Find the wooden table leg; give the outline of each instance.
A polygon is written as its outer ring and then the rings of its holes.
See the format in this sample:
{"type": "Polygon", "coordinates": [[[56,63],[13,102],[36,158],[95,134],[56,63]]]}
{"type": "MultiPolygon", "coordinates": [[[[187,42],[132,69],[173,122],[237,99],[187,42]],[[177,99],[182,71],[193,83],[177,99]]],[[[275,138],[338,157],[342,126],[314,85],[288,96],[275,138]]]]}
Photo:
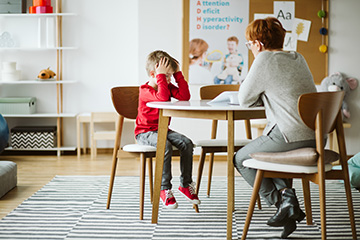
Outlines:
{"type": "Polygon", "coordinates": [[[227,180],[228,184],[227,209],[227,239],[232,239],[232,222],[234,207],[234,166],[233,162],[234,150],[234,118],[233,111],[228,111],[227,116],[229,117],[227,118],[228,124],[228,144],[227,151],[228,149],[227,158],[227,180]]]}
{"type": "Polygon", "coordinates": [[[169,117],[163,116],[163,111],[161,108],[159,111],[159,118],[158,135],[156,155],[155,169],[154,190],[153,195],[152,218],[152,223],[157,223],[158,219],[159,204],[160,198],[161,183],[162,177],[164,159],[166,142],[168,126],[169,121],[169,117]]]}

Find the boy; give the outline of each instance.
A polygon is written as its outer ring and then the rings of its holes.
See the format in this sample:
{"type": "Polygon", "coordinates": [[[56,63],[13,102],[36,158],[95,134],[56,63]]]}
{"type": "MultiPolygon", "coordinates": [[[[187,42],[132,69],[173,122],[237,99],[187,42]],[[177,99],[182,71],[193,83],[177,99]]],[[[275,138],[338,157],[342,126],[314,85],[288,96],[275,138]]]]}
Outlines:
{"type": "MultiPolygon", "coordinates": [[[[236,36],[232,36],[227,39],[227,46],[229,53],[225,55],[225,58],[222,66],[222,70],[226,69],[225,68],[225,64],[228,57],[233,54],[237,55],[241,57],[242,60],[243,58],[241,54],[237,52],[237,49],[239,41],[237,37],[236,36]]],[[[221,81],[224,81],[224,84],[232,84],[233,78],[233,77],[234,76],[230,75],[225,79],[221,79],[217,77],[219,76],[215,76],[214,80],[214,84],[220,84],[221,81]]],[[[239,73],[239,75],[241,74],[243,63],[243,61],[241,61],[241,62],[237,67],[237,69],[239,73]]]]}
{"type": "MultiPolygon", "coordinates": [[[[141,86],[140,85],[138,115],[136,121],[135,133],[136,139],[139,144],[150,145],[156,147],[157,142],[158,130],[159,110],[154,108],[147,107],[146,104],[153,101],[170,101],[171,97],[180,100],[190,100],[190,95],[189,88],[179,67],[178,61],[165,52],[161,51],[154,51],[148,55],[146,66],[147,73],[150,78],[148,82],[141,86]],[[171,78],[172,74],[178,86],[171,84],[171,78]]],[[[192,181],[193,147],[192,140],[181,134],[169,129],[168,132],[165,152],[163,173],[161,187],[160,197],[165,208],[175,209],[178,205],[172,191],[172,186],[171,181],[172,177],[171,170],[171,163],[173,145],[181,151],[180,158],[181,171],[179,192],[189,200],[192,204],[200,204],[198,197],[195,193],[195,187],[192,181]]]]}

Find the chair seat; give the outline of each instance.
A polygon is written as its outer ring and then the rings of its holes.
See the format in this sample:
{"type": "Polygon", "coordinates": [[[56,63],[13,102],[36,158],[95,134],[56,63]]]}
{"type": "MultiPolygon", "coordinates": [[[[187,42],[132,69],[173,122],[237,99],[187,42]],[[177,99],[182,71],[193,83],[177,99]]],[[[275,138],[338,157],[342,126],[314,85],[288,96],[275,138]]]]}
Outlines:
{"type": "MultiPolygon", "coordinates": [[[[128,144],[122,147],[123,152],[124,151],[129,152],[156,152],[156,147],[154,147],[149,145],[133,144],[128,144]]],[[[177,148],[173,146],[173,150],[178,150],[177,148]]]]}
{"type": "MultiPolygon", "coordinates": [[[[319,172],[316,165],[310,166],[295,165],[285,164],[276,163],[261,161],[254,159],[248,159],[243,162],[243,166],[250,168],[258,169],[262,170],[271,171],[283,172],[294,173],[305,173],[307,174],[319,172]]],[[[332,168],[332,164],[325,164],[325,172],[330,171],[332,168]]]]}
{"type": "MultiPolygon", "coordinates": [[[[256,159],[260,161],[270,162],[282,164],[299,165],[308,166],[312,166],[316,165],[319,155],[315,148],[306,147],[308,148],[301,148],[284,152],[259,152],[250,154],[251,158],[256,159]]],[[[340,159],[339,154],[331,150],[326,149],[324,150],[325,160],[325,164],[331,163],[336,161],[340,159]]]]}
{"type": "Polygon", "coordinates": [[[129,152],[156,152],[156,147],[155,147],[148,145],[132,144],[128,144],[122,147],[123,152],[124,151],[129,152]]]}
{"type": "MultiPolygon", "coordinates": [[[[226,139],[211,139],[207,140],[200,140],[195,142],[195,145],[198,147],[226,147],[228,143],[226,139]]],[[[234,144],[235,148],[237,146],[244,146],[253,140],[249,139],[237,139],[238,140],[235,140],[234,144]]]]}

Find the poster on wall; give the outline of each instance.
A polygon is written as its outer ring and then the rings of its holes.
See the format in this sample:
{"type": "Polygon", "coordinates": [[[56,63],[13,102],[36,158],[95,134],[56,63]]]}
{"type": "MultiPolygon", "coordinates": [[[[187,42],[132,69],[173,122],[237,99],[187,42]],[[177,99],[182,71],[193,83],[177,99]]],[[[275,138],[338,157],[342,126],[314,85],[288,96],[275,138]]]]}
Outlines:
{"type": "Polygon", "coordinates": [[[245,29],[249,22],[249,0],[218,0],[220,1],[189,0],[189,84],[199,85],[220,84],[239,84],[245,78],[248,68],[248,50],[245,45],[245,29]]]}

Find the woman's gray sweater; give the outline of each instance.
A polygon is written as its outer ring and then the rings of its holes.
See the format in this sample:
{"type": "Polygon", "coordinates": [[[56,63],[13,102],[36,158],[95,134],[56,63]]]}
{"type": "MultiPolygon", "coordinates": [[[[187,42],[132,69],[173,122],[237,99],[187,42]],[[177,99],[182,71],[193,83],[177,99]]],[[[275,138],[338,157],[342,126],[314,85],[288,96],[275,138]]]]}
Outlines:
{"type": "Polygon", "coordinates": [[[264,104],[268,123],[263,134],[267,135],[270,130],[277,124],[284,137],[287,142],[293,142],[314,139],[314,131],[307,127],[301,119],[298,113],[297,105],[299,96],[305,93],[317,92],[312,75],[303,56],[296,52],[272,51],[263,51],[257,55],[246,78],[240,87],[238,96],[240,105],[246,107],[252,107],[264,104]]]}

